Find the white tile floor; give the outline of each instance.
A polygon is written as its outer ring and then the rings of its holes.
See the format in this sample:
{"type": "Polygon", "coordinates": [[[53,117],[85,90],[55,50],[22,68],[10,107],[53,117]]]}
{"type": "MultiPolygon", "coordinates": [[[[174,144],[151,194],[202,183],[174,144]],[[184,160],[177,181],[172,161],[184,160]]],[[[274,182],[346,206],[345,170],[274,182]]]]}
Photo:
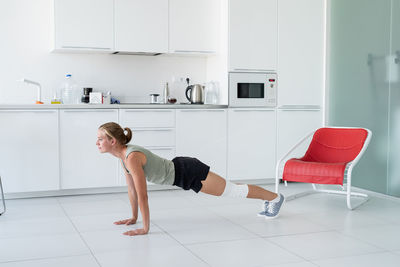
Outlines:
{"type": "MultiPolygon", "coordinates": [[[[260,200],[227,199],[193,193],[192,191],[171,190],[149,192],[149,196],[152,224],[150,233],[145,236],[130,237],[122,235],[123,231],[141,226],[113,226],[114,221],[128,217],[130,213],[129,201],[126,193],[10,200],[7,201],[7,211],[0,219],[0,267],[13,266],[86,266],[141,266],[214,266],[218,267],[231,266],[300,266],[400,266],[400,201],[375,197],[359,208],[353,211],[347,210],[344,196],[317,194],[286,202],[278,219],[268,221],[256,216],[261,206],[260,200]]],[[[292,184],[282,190],[287,195],[302,189],[304,185],[292,184]]],[[[273,186],[265,186],[271,190],[273,186]]]]}

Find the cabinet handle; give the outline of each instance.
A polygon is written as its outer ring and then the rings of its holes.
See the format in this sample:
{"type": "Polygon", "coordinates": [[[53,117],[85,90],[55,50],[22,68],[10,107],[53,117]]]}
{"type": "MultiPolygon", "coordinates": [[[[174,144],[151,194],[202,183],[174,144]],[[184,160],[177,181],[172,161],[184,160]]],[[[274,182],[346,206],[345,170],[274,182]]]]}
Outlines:
{"type": "Polygon", "coordinates": [[[180,112],[223,112],[226,110],[222,109],[215,110],[205,109],[199,109],[195,110],[180,110],[180,112]]]}
{"type": "Polygon", "coordinates": [[[319,109],[309,109],[311,108],[305,109],[298,109],[293,108],[291,109],[279,109],[279,111],[283,111],[287,112],[294,111],[311,111],[318,112],[321,110],[319,109]]]}
{"type": "Polygon", "coordinates": [[[62,48],[71,49],[87,49],[102,50],[111,50],[111,48],[101,47],[93,47],[77,46],[62,46],[62,48]]]}
{"type": "Polygon", "coordinates": [[[140,110],[130,109],[128,110],[122,110],[125,112],[156,112],[171,113],[174,111],[172,110],[152,110],[154,109],[146,110],[140,110]]]}
{"type": "Polygon", "coordinates": [[[118,110],[112,109],[95,109],[91,110],[83,109],[85,110],[81,109],[76,109],[72,110],[62,110],[63,112],[70,113],[75,113],[80,112],[78,113],[85,112],[118,112],[118,110]]]}
{"type": "Polygon", "coordinates": [[[130,129],[134,132],[144,132],[149,131],[164,132],[162,131],[166,132],[169,132],[174,131],[174,128],[136,128],[133,126],[129,126],[130,129]]]}
{"type": "Polygon", "coordinates": [[[233,112],[248,112],[257,111],[268,112],[272,112],[276,110],[273,109],[251,109],[245,110],[247,109],[239,110],[233,109],[233,112]]]}
{"type": "Polygon", "coordinates": [[[296,109],[309,109],[318,110],[322,108],[318,105],[283,105],[277,108],[281,110],[283,110],[283,109],[287,110],[296,109]]]}
{"type": "Polygon", "coordinates": [[[53,113],[58,111],[56,110],[0,110],[0,112],[5,113],[22,113],[26,112],[41,113],[53,113]]]}
{"type": "Polygon", "coordinates": [[[174,52],[179,53],[195,53],[208,54],[212,54],[216,52],[212,51],[204,51],[188,50],[174,50],[174,52]]]}
{"type": "Polygon", "coordinates": [[[234,68],[234,71],[257,71],[262,72],[269,71],[273,71],[275,70],[265,69],[254,69],[238,68],[234,68]]]}

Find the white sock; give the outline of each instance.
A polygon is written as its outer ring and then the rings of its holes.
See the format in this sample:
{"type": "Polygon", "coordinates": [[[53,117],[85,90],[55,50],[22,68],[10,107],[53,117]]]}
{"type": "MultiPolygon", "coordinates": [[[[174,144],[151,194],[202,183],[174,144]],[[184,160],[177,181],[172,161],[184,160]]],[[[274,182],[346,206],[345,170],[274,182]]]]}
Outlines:
{"type": "Polygon", "coordinates": [[[271,202],[279,202],[280,200],[280,194],[278,194],[278,196],[272,200],[268,201],[271,202]]]}

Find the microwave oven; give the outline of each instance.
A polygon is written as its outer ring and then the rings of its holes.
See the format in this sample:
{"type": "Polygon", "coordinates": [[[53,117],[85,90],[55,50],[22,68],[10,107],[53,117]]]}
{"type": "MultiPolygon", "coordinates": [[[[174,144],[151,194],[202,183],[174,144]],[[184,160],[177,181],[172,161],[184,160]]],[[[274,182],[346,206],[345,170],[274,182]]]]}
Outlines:
{"type": "Polygon", "coordinates": [[[229,72],[229,106],[234,107],[276,107],[277,103],[277,73],[260,73],[238,72],[229,72]]]}

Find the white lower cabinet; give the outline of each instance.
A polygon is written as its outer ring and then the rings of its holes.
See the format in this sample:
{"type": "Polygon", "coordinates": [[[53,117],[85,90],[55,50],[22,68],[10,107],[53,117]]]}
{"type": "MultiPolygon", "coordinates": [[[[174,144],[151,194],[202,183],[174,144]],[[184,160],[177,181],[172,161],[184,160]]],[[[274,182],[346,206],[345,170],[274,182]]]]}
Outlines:
{"type": "Polygon", "coordinates": [[[2,180],[5,193],[29,192],[36,191],[59,190],[59,170],[58,135],[58,110],[0,110],[0,123],[2,126],[0,133],[0,173],[2,180]]]}
{"type": "MultiPolygon", "coordinates": [[[[277,161],[283,156],[297,143],[308,134],[314,130],[315,130],[323,126],[322,114],[322,110],[278,110],[277,119],[277,124],[278,128],[277,135],[277,161]]],[[[308,145],[306,142],[305,144],[297,149],[293,155],[297,157],[304,155],[308,145]]]]}
{"type": "MultiPolygon", "coordinates": [[[[0,124],[4,126],[0,134],[0,173],[6,193],[18,193],[66,189],[79,189],[109,187],[125,185],[125,181],[119,160],[109,154],[99,154],[96,144],[98,126],[109,121],[117,122],[123,127],[130,127],[134,133],[131,143],[143,146],[159,156],[170,160],[177,156],[195,157],[211,167],[212,171],[230,180],[260,180],[274,177],[276,160],[283,156],[293,145],[310,132],[322,126],[322,111],[315,109],[273,109],[235,108],[233,109],[123,109],[78,109],[42,110],[0,110],[0,124]]],[[[300,149],[300,156],[305,153],[306,145],[300,149]]]]}
{"type": "Polygon", "coordinates": [[[69,110],[60,110],[60,151],[61,159],[60,163],[61,171],[61,189],[91,188],[102,187],[110,187],[118,185],[118,160],[110,154],[100,154],[96,145],[98,127],[102,124],[108,122],[118,122],[118,110],[110,109],[73,109],[69,110]]]}
{"type": "Polygon", "coordinates": [[[211,167],[210,170],[226,178],[226,172],[227,140],[226,132],[227,126],[227,111],[223,109],[204,109],[202,110],[178,110],[176,114],[176,152],[177,156],[184,156],[195,157],[211,167]]]}
{"type": "Polygon", "coordinates": [[[233,180],[241,180],[260,179],[273,178],[275,173],[276,155],[276,112],[272,109],[230,109],[228,113],[228,179],[233,180]]]}
{"type": "MultiPolygon", "coordinates": [[[[161,109],[126,109],[124,110],[120,110],[120,123],[122,127],[129,127],[133,133],[131,144],[135,144],[146,148],[155,154],[163,158],[171,160],[175,157],[175,110],[161,109]]],[[[125,185],[126,183],[124,173],[121,165],[120,167],[120,176],[119,174],[120,185],[125,185]]]]}

